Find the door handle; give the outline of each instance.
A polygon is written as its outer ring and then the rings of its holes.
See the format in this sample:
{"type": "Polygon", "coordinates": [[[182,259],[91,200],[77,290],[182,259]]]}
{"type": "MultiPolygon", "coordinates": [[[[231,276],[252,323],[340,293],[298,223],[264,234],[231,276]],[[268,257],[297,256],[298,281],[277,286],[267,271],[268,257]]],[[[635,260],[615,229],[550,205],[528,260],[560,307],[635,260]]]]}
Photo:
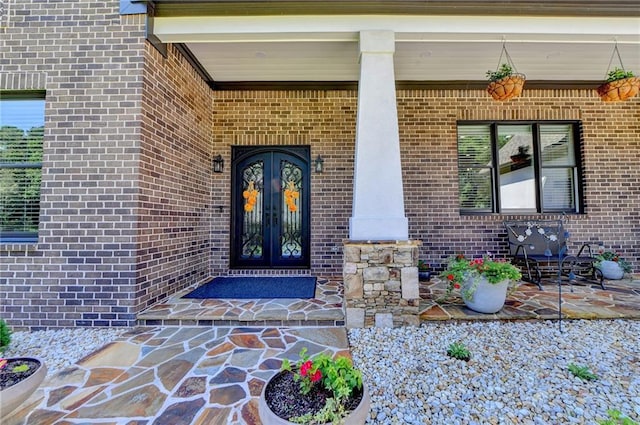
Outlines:
{"type": "Polygon", "coordinates": [[[267,211],[267,213],[265,213],[265,224],[267,228],[270,226],[270,215],[267,211]]]}

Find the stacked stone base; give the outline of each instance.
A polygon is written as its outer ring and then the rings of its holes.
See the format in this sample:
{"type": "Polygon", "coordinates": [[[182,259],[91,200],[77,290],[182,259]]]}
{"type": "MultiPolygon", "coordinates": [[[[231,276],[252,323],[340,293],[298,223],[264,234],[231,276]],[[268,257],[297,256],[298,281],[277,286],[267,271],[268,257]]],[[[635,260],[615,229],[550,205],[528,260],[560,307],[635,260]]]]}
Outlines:
{"type": "Polygon", "coordinates": [[[347,328],[419,326],[419,310],[418,251],[421,241],[365,242],[355,242],[349,241],[344,243],[344,255],[343,276],[345,288],[346,323],[347,328]]]}

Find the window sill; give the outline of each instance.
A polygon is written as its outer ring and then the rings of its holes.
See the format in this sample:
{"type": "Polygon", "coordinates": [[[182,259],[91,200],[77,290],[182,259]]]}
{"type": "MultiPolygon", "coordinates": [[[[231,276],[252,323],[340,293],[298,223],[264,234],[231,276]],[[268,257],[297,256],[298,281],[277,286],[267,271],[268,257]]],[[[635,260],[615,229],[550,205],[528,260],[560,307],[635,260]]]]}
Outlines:
{"type": "Polygon", "coordinates": [[[37,242],[4,242],[0,244],[0,252],[24,252],[26,253],[35,252],[37,248],[37,242]]]}

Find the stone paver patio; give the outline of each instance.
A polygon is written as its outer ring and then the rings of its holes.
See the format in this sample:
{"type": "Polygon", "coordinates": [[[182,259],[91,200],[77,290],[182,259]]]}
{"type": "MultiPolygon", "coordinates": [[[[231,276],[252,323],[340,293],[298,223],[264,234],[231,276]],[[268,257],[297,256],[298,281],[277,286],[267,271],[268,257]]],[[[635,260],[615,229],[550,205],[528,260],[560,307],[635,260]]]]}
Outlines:
{"type": "MultiPolygon", "coordinates": [[[[260,425],[257,410],[258,397],[266,381],[279,369],[283,358],[296,359],[302,347],[307,347],[311,355],[324,350],[334,354],[350,354],[344,323],[341,282],[337,279],[319,280],[315,300],[183,300],[179,294],[139,315],[143,325],[78,362],[75,366],[49,377],[28,401],[4,421],[2,425],[98,424],[121,425],[190,425],[221,424],[260,425]]],[[[459,298],[440,305],[432,301],[444,293],[445,285],[437,279],[420,284],[421,299],[421,320],[534,320],[558,318],[558,286],[550,280],[542,292],[533,284],[524,284],[510,296],[504,309],[495,315],[474,313],[463,306],[459,298]]],[[[565,318],[619,318],[640,319],[640,278],[608,281],[606,291],[595,285],[575,285],[572,292],[563,284],[563,314],[565,318]]]]}
{"type": "Polygon", "coordinates": [[[139,328],[78,362],[76,366],[60,372],[45,380],[41,387],[15,414],[4,421],[3,425],[97,424],[156,425],[260,424],[257,409],[259,396],[266,381],[278,371],[284,358],[297,359],[301,348],[306,347],[310,356],[324,350],[334,355],[349,355],[346,329],[337,327],[325,328],[303,327],[299,328],[183,327],[139,328]]]}

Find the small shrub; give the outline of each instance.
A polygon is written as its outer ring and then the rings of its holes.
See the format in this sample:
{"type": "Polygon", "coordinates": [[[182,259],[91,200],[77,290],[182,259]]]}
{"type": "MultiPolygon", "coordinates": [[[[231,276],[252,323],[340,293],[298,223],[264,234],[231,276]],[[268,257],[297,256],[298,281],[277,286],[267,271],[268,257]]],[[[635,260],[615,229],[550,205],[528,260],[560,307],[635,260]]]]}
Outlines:
{"type": "Polygon", "coordinates": [[[611,409],[607,411],[609,419],[598,421],[598,425],[639,425],[638,423],[627,417],[622,415],[622,414],[619,410],[611,409]]]}
{"type": "Polygon", "coordinates": [[[11,342],[11,331],[9,327],[6,322],[2,319],[0,319],[0,353],[3,353],[9,346],[11,342]]]}
{"type": "Polygon", "coordinates": [[[579,366],[575,364],[571,363],[568,366],[569,371],[575,376],[581,379],[589,381],[596,380],[598,379],[598,376],[594,374],[589,370],[588,366],[579,366]]]}
{"type": "Polygon", "coordinates": [[[460,360],[469,361],[471,357],[471,353],[466,347],[463,343],[459,343],[455,342],[457,343],[453,343],[448,347],[447,354],[449,356],[460,360]]]}

